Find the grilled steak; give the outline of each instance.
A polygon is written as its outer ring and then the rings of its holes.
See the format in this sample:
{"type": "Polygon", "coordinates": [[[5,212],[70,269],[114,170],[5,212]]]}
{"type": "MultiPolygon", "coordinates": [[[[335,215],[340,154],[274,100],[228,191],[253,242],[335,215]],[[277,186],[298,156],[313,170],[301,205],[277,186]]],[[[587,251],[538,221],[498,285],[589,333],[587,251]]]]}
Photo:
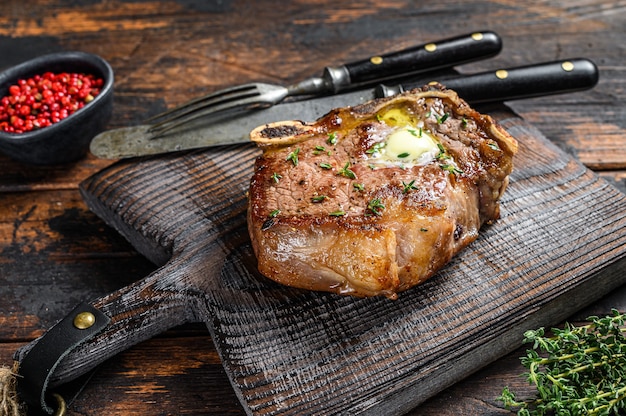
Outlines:
{"type": "Polygon", "coordinates": [[[499,199],[507,185],[518,143],[489,117],[473,110],[454,92],[439,85],[429,85],[394,97],[376,100],[359,106],[333,110],[312,124],[296,121],[274,123],[258,127],[251,134],[251,139],[264,150],[257,160],[249,194],[248,225],[260,272],[273,280],[294,287],[360,296],[382,295],[396,299],[397,293],[427,280],[457,253],[477,238],[481,225],[495,221],[499,216],[499,199]]]}

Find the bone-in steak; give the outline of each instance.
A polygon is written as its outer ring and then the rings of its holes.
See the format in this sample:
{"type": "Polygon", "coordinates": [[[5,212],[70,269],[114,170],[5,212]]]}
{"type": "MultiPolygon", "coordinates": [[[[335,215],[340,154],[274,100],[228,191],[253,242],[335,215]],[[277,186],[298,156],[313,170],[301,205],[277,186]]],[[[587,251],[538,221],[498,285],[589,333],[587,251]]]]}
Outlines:
{"type": "Polygon", "coordinates": [[[495,221],[499,216],[499,199],[507,185],[518,143],[490,117],[476,112],[453,92],[438,85],[430,85],[389,98],[376,100],[359,106],[335,109],[312,124],[295,121],[274,123],[258,127],[251,134],[251,139],[264,149],[256,164],[249,195],[248,225],[260,272],[271,279],[290,286],[360,296],[383,295],[394,299],[401,292],[428,279],[458,252],[477,238],[481,225],[495,221]]]}

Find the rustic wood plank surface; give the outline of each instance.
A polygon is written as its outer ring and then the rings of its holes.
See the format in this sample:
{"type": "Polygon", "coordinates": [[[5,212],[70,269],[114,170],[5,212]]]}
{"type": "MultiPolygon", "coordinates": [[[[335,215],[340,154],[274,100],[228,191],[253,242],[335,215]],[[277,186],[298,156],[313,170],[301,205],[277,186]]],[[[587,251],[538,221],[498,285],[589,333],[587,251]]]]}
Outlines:
{"type": "MultiPolygon", "coordinates": [[[[395,50],[416,43],[476,30],[491,29],[503,36],[505,48],[498,57],[459,69],[466,72],[579,56],[591,58],[600,66],[601,81],[593,91],[510,103],[511,107],[567,152],[614,183],[621,191],[626,191],[626,162],[624,68],[625,2],[579,1],[501,1],[467,2],[446,1],[424,4],[405,1],[345,3],[326,1],[311,2],[241,1],[77,1],[41,0],[24,8],[24,3],[12,0],[0,3],[0,66],[5,67],[47,52],[76,49],[99,54],[111,62],[116,74],[116,98],[111,128],[130,125],[196,95],[229,85],[254,80],[288,83],[319,72],[324,65],[359,59],[375,50],[395,50]]],[[[9,364],[14,350],[42,333],[80,301],[107,294],[147,275],[155,267],[84,206],[77,189],[78,182],[112,163],[90,157],[74,164],[58,167],[29,167],[1,157],[0,179],[0,358],[9,364]]],[[[71,414],[140,414],[243,414],[208,336],[201,326],[186,326],[139,345],[105,363],[70,410],[71,414]]],[[[413,415],[506,414],[493,399],[507,383],[523,391],[526,383],[517,376],[523,370],[517,361],[520,350],[472,375],[414,410],[413,415]]],[[[579,321],[590,313],[605,314],[612,307],[626,309],[626,289],[622,289],[570,318],[579,321]]]]}

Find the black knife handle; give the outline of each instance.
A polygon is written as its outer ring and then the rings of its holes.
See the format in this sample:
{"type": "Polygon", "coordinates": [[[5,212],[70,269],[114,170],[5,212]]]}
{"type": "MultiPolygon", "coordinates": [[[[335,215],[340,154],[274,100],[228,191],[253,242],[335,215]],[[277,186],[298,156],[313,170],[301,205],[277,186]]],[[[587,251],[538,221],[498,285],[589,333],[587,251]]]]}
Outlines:
{"type": "Polygon", "coordinates": [[[400,74],[404,75],[413,74],[439,69],[487,58],[497,55],[502,50],[502,41],[496,33],[489,31],[484,31],[455,37],[421,45],[379,56],[374,56],[370,58],[343,65],[349,76],[349,82],[352,86],[386,78],[391,78],[400,74]]]}
{"type": "MultiPolygon", "coordinates": [[[[598,68],[592,61],[582,58],[564,60],[511,68],[440,80],[438,82],[457,92],[460,97],[473,104],[478,103],[512,100],[579,91],[589,89],[597,84],[599,77],[598,68]]],[[[423,83],[391,87],[379,86],[376,92],[377,96],[382,97],[391,96],[405,90],[421,87],[423,83]]]]}

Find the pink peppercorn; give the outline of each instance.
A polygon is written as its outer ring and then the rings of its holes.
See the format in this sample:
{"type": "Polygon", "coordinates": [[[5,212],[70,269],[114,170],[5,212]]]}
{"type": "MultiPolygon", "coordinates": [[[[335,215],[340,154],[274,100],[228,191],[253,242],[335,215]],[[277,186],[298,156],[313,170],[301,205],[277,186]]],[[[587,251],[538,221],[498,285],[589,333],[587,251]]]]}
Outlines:
{"type": "Polygon", "coordinates": [[[62,120],[84,106],[91,101],[99,94],[104,82],[103,79],[87,74],[65,72],[56,74],[51,72],[47,72],[27,79],[21,79],[15,84],[8,87],[8,95],[0,99],[0,130],[11,133],[21,133],[49,126],[62,120]]]}

